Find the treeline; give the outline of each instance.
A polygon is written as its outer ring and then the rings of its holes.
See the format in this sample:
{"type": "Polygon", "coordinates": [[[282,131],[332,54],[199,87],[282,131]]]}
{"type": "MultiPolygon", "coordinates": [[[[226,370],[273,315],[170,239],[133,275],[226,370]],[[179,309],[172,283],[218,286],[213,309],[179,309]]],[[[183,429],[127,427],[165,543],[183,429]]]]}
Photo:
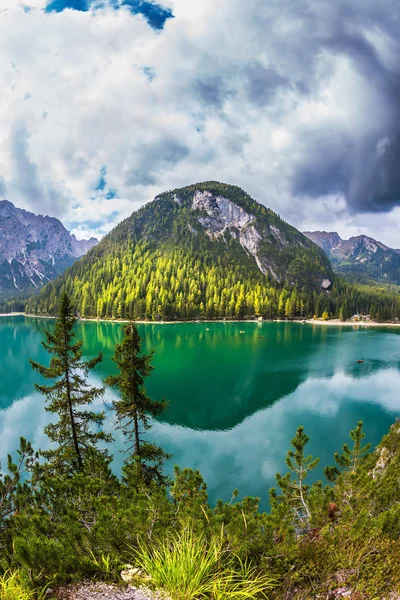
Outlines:
{"type": "Polygon", "coordinates": [[[27,299],[30,293],[17,294],[8,291],[6,292],[3,291],[0,296],[0,313],[19,312],[24,312],[26,308],[27,299]]]}
{"type": "Polygon", "coordinates": [[[45,287],[40,294],[28,300],[26,309],[33,314],[56,314],[61,287],[65,289],[81,317],[163,320],[209,318],[239,319],[262,316],[267,319],[282,318],[321,317],[326,311],[330,317],[347,319],[356,313],[370,314],[372,318],[383,321],[400,318],[400,295],[384,287],[351,284],[335,277],[330,291],[313,291],[286,283],[281,286],[252,266],[250,259],[248,265],[212,256],[205,251],[202,258],[194,258],[186,251],[172,248],[168,251],[156,251],[144,242],[137,244],[127,240],[126,245],[113,253],[108,253],[90,262],[78,262],[60,279],[45,287]]]}
{"type": "Polygon", "coordinates": [[[121,568],[132,583],[160,589],[176,600],[227,600],[267,598],[305,600],[316,597],[331,598],[349,597],[365,600],[393,598],[400,585],[400,502],[400,426],[396,422],[375,451],[371,452],[360,422],[350,433],[350,441],[333,456],[333,464],[325,468],[326,483],[309,483],[309,476],[319,461],[307,454],[308,438],[302,426],[297,429],[286,457],[287,473],[276,475],[277,489],[270,490],[270,513],[259,513],[259,499],[250,497],[239,500],[235,489],[230,502],[218,501],[215,507],[209,505],[206,485],[198,471],[176,467],[172,481],[163,474],[164,451],[142,435],[151,425],[149,418],[166,410],[166,402],[150,400],[145,390],[145,378],[150,374],[152,356],[141,353],[141,341],[133,322],[125,325],[123,341],[116,346],[114,358],[118,372],[104,381],[119,392],[110,408],[127,441],[124,465],[120,477],[111,471],[110,436],[104,432],[105,413],[92,407],[103,396],[103,388],[89,386],[86,375],[102,359],[101,354],[89,361],[83,360],[82,342],[75,337],[73,309],[68,296],[63,295],[54,332],[47,332],[44,346],[52,356],[49,366],[31,363],[47,382],[36,387],[46,397],[46,409],[55,416],[45,430],[52,444],[49,450],[36,452],[28,441],[22,439],[16,462],[9,456],[7,471],[0,476],[0,597],[6,599],[44,597],[46,587],[54,590],[59,584],[88,578],[119,581],[121,568]]]}

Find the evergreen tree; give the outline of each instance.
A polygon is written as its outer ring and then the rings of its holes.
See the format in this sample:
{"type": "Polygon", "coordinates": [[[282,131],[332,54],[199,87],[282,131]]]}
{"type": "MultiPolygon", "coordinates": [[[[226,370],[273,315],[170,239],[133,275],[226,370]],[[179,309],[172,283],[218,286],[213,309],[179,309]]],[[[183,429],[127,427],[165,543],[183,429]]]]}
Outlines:
{"type": "Polygon", "coordinates": [[[111,441],[111,436],[100,429],[105,417],[104,412],[96,412],[89,410],[90,405],[104,394],[104,388],[90,387],[87,382],[88,373],[103,359],[101,354],[88,361],[82,360],[82,340],[74,341],[76,335],[73,330],[76,319],[73,314],[73,308],[67,293],[63,291],[60,301],[59,315],[56,321],[54,333],[46,330],[46,341],[41,344],[52,356],[49,368],[31,360],[31,366],[45,378],[54,380],[53,385],[43,385],[35,384],[36,389],[47,398],[46,410],[59,416],[58,422],[47,424],[44,430],[51,442],[57,444],[56,448],[41,452],[49,462],[49,466],[58,473],[82,471],[86,452],[97,447],[97,443],[111,441]]]}
{"type": "Polygon", "coordinates": [[[7,462],[7,471],[4,473],[0,472],[0,530],[6,529],[7,523],[7,519],[12,515],[17,512],[20,506],[23,502],[30,494],[30,488],[28,482],[21,479],[25,471],[36,471],[37,463],[37,455],[34,451],[30,443],[24,438],[20,436],[20,449],[17,451],[18,457],[16,464],[10,455],[8,455],[7,462]]]}
{"type": "Polygon", "coordinates": [[[153,368],[151,364],[153,354],[141,354],[141,339],[134,323],[131,322],[123,327],[123,339],[121,343],[116,345],[115,353],[113,359],[119,370],[119,374],[110,376],[105,379],[106,385],[117,388],[120,393],[120,399],[114,401],[113,405],[117,418],[118,428],[122,429],[128,444],[127,451],[129,455],[124,467],[126,476],[148,484],[155,479],[160,484],[167,480],[162,474],[162,466],[164,459],[170,457],[161,448],[152,443],[142,440],[143,432],[151,428],[150,417],[155,417],[163,413],[167,406],[166,400],[156,401],[149,398],[144,387],[145,378],[149,376],[153,368]]]}
{"type": "Polygon", "coordinates": [[[342,447],[343,451],[342,454],[335,452],[334,457],[337,466],[327,466],[324,471],[325,475],[329,481],[335,481],[340,474],[342,470],[347,470],[354,474],[361,458],[369,451],[370,447],[369,443],[363,446],[362,445],[362,441],[366,435],[363,429],[363,425],[362,421],[359,421],[355,429],[350,432],[350,436],[353,441],[353,447],[350,449],[346,443],[342,447]]]}
{"type": "MultiPolygon", "coordinates": [[[[279,473],[276,474],[277,483],[283,493],[281,501],[289,507],[295,514],[295,521],[296,526],[301,528],[308,527],[311,518],[311,514],[307,499],[309,489],[308,485],[304,483],[308,473],[316,467],[320,459],[305,455],[305,448],[310,438],[304,432],[304,428],[300,426],[291,442],[294,450],[289,450],[286,459],[286,463],[290,470],[287,474],[283,476],[279,473]],[[291,478],[293,473],[294,479],[291,478]]],[[[273,501],[278,501],[274,488],[271,491],[271,497],[273,501]]]]}

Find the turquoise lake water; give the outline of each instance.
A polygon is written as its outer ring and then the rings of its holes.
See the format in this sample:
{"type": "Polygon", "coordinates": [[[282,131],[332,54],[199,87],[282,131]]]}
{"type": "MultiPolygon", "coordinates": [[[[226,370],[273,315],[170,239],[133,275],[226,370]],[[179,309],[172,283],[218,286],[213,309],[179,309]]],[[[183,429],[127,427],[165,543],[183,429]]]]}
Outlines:
{"type": "MultiPolygon", "coordinates": [[[[349,438],[349,432],[359,420],[363,420],[368,440],[375,446],[400,412],[400,329],[336,327],[283,322],[279,323],[222,323],[152,324],[138,326],[146,352],[154,349],[154,372],[148,380],[147,389],[152,398],[166,397],[170,403],[168,411],[154,425],[149,436],[174,456],[166,468],[171,473],[174,464],[199,469],[208,485],[211,502],[220,497],[228,501],[234,488],[238,488],[241,495],[254,495],[263,498],[262,506],[267,507],[268,489],[274,484],[276,471],[285,472],[285,455],[298,425],[303,425],[310,438],[309,452],[321,457],[321,465],[316,471],[316,477],[322,478],[322,467],[332,463],[332,456],[349,438]],[[361,357],[365,364],[356,363],[361,357]]],[[[26,437],[39,449],[48,445],[42,429],[50,417],[44,410],[44,400],[33,388],[39,377],[30,367],[29,358],[47,364],[48,356],[40,345],[45,328],[53,326],[55,321],[20,316],[0,318],[0,458],[3,464],[7,454],[17,447],[20,434],[26,437]]],[[[92,376],[93,384],[115,370],[111,358],[115,344],[121,339],[121,325],[114,323],[80,322],[77,326],[78,337],[82,338],[85,356],[90,357],[102,350],[104,359],[92,376]]],[[[118,432],[113,446],[116,469],[122,460],[120,436],[118,432]]],[[[106,428],[114,432],[114,425],[110,417],[106,428]]],[[[114,392],[107,390],[105,402],[112,398],[114,392]]]]}

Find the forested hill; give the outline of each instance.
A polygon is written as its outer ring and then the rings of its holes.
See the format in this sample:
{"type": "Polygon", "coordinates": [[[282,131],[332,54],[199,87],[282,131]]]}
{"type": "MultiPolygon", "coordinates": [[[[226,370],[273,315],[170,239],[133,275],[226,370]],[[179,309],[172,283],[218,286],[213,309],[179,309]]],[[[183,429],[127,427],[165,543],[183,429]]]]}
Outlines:
{"type": "MultiPolygon", "coordinates": [[[[55,314],[61,289],[65,288],[82,317],[151,319],[192,318],[240,318],[262,314],[265,318],[305,316],[326,311],[330,314],[339,313],[342,297],[346,303],[344,311],[352,314],[356,310],[369,311],[371,305],[378,302],[378,290],[363,294],[361,303],[351,296],[356,292],[343,289],[334,279],[329,260],[320,248],[300,232],[285,222],[274,212],[254,200],[238,187],[215,182],[205,182],[163,193],[122,222],[85,256],[28,302],[27,311],[42,314],[55,314]]],[[[393,308],[386,303],[385,318],[392,318],[393,308]]]]}

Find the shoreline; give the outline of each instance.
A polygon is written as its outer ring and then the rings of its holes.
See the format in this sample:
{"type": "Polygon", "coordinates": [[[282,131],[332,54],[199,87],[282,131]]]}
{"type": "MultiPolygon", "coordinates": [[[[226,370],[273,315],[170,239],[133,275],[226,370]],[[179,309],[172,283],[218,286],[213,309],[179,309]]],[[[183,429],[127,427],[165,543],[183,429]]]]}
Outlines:
{"type": "MultiPolygon", "coordinates": [[[[341,321],[338,319],[333,319],[325,321],[321,319],[297,319],[293,320],[277,319],[259,321],[258,319],[227,319],[203,320],[197,319],[195,320],[159,321],[139,320],[133,322],[143,325],[168,325],[194,323],[200,324],[225,323],[254,323],[258,324],[271,323],[293,323],[323,326],[350,327],[400,327],[400,323],[389,322],[363,321],[356,322],[348,321],[341,321]]],[[[35,315],[22,312],[16,312],[12,313],[0,313],[0,317],[11,317],[22,316],[30,318],[49,319],[55,319],[55,316],[41,315],[35,315]]],[[[130,323],[130,320],[118,319],[79,318],[78,321],[120,324],[130,323]]]]}
{"type": "MultiPolygon", "coordinates": [[[[351,321],[341,321],[338,319],[333,319],[326,321],[319,319],[306,319],[305,322],[306,324],[317,325],[337,326],[366,327],[400,327],[400,322],[396,323],[390,322],[362,321],[355,322],[351,321]]],[[[301,320],[297,322],[302,322],[301,320]]]]}

